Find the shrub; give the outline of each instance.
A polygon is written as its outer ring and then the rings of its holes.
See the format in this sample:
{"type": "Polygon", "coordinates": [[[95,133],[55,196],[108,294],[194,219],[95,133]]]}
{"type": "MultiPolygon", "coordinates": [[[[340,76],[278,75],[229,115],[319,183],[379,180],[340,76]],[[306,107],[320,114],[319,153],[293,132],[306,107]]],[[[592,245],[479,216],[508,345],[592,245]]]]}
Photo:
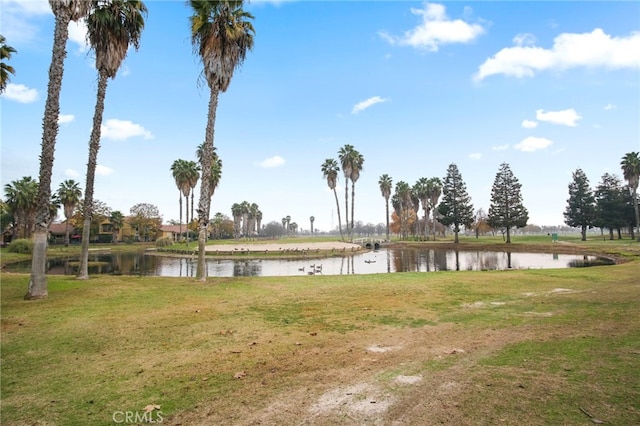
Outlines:
{"type": "Polygon", "coordinates": [[[9,244],[7,250],[10,252],[15,253],[28,254],[32,254],[33,246],[33,241],[30,239],[16,239],[9,244]]]}
{"type": "Polygon", "coordinates": [[[173,244],[173,240],[171,238],[167,237],[163,237],[156,240],[156,246],[160,247],[164,247],[169,246],[173,244]]]}

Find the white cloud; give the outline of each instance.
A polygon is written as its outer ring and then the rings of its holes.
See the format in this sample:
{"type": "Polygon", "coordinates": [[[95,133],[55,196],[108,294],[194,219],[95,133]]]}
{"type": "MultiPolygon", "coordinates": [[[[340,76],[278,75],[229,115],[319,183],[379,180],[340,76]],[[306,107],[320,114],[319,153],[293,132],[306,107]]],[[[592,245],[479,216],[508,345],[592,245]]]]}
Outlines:
{"type": "Polygon", "coordinates": [[[9,100],[16,101],[22,103],[30,103],[36,101],[38,98],[38,93],[36,89],[31,89],[24,85],[20,84],[15,84],[9,83],[6,87],[4,92],[1,96],[9,100]]]}
{"type": "Polygon", "coordinates": [[[378,96],[374,96],[364,101],[360,102],[354,106],[352,110],[352,114],[358,114],[359,112],[364,110],[378,103],[388,102],[388,99],[385,99],[378,96]]]}
{"type": "Polygon", "coordinates": [[[521,124],[522,127],[525,128],[531,129],[532,128],[536,128],[538,124],[536,121],[527,120],[523,120],[521,124]]]}
{"type": "Polygon", "coordinates": [[[492,145],[492,150],[495,151],[503,151],[508,149],[509,148],[509,144],[503,144],[505,145],[493,146],[492,145]]]}
{"type": "Polygon", "coordinates": [[[640,32],[636,31],[625,37],[614,37],[605,33],[602,29],[596,28],[590,33],[564,33],[557,36],[551,49],[533,46],[518,45],[516,40],[516,46],[503,49],[481,64],[473,79],[479,81],[489,76],[500,74],[518,77],[531,77],[537,72],[551,69],[564,70],[576,67],[600,67],[608,69],[635,68],[640,68],[640,32]]]}
{"type": "Polygon", "coordinates": [[[98,164],[96,166],[95,174],[99,176],[106,176],[111,174],[115,171],[114,170],[106,166],[105,166],[98,164]]]}
{"type": "Polygon", "coordinates": [[[536,116],[537,120],[557,124],[573,127],[577,126],[577,121],[582,118],[574,109],[570,109],[559,111],[550,111],[546,112],[539,108],[536,112],[536,116]]]}
{"type": "Polygon", "coordinates": [[[64,173],[65,176],[71,178],[75,178],[80,176],[80,174],[78,171],[71,169],[66,169],[64,173]]]}
{"type": "Polygon", "coordinates": [[[514,45],[519,46],[530,46],[535,44],[536,40],[535,36],[529,33],[520,33],[522,34],[517,34],[513,39],[513,41],[514,45]]]}
{"type": "Polygon", "coordinates": [[[526,152],[533,152],[539,150],[545,149],[554,143],[550,140],[545,138],[535,137],[528,137],[524,139],[518,144],[514,145],[515,148],[521,151],[526,152]]]}
{"type": "Polygon", "coordinates": [[[142,136],[146,139],[152,139],[153,135],[143,127],[128,120],[108,119],[101,127],[101,133],[102,137],[115,140],[125,140],[131,137],[142,136]]]}
{"type": "Polygon", "coordinates": [[[61,124],[66,124],[74,121],[75,120],[75,116],[71,114],[59,114],[58,119],[58,123],[61,124]]]}
{"type": "Polygon", "coordinates": [[[266,159],[259,163],[257,164],[261,167],[266,168],[273,168],[281,166],[285,164],[285,160],[281,157],[277,155],[266,159]]]}
{"type": "Polygon", "coordinates": [[[0,26],[2,29],[2,33],[6,38],[10,45],[14,45],[25,42],[31,42],[37,37],[39,30],[39,26],[33,22],[33,17],[48,15],[52,15],[51,9],[47,0],[0,0],[0,8],[2,12],[0,15],[0,26]]]}
{"type": "Polygon", "coordinates": [[[473,153],[469,155],[469,158],[473,160],[478,160],[482,158],[482,154],[480,153],[473,153]]]}
{"type": "Polygon", "coordinates": [[[77,44],[79,52],[83,53],[89,50],[89,46],[86,40],[87,32],[87,28],[84,20],[75,22],[73,21],[69,23],[68,27],[69,33],[69,40],[77,44]]]}
{"type": "MultiPolygon", "coordinates": [[[[422,48],[434,52],[438,51],[440,45],[444,44],[459,43],[467,43],[472,41],[485,32],[484,28],[478,24],[470,24],[460,19],[450,20],[446,15],[445,6],[441,4],[431,3],[425,3],[424,9],[411,8],[411,12],[415,15],[422,16],[422,23],[414,28],[405,32],[403,36],[399,37],[390,35],[385,32],[381,32],[378,34],[391,44],[407,45],[417,48],[422,48]]],[[[465,14],[469,15],[470,8],[465,8],[465,14]]]]}
{"type": "Polygon", "coordinates": [[[607,104],[604,108],[604,110],[611,110],[616,108],[616,105],[612,104],[607,104]]]}

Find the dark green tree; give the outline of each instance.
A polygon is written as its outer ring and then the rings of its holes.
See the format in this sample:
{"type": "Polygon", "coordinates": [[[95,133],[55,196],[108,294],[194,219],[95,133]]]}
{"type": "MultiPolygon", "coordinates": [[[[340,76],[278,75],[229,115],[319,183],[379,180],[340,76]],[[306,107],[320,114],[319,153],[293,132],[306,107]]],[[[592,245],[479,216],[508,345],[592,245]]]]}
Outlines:
{"type": "Polygon", "coordinates": [[[467,192],[465,182],[464,182],[456,164],[452,163],[448,167],[446,176],[443,181],[442,192],[443,197],[438,207],[438,211],[441,216],[439,220],[444,226],[453,226],[455,244],[459,242],[458,235],[461,225],[468,227],[474,222],[474,209],[470,197],[467,192]]]}
{"type": "Polygon", "coordinates": [[[514,175],[507,163],[502,163],[493,183],[491,198],[491,202],[488,214],[488,222],[491,227],[504,229],[506,232],[506,243],[511,243],[510,234],[511,228],[516,227],[520,228],[527,226],[528,216],[528,212],[523,204],[521,192],[521,185],[518,180],[514,175]]]}
{"type": "Polygon", "coordinates": [[[565,222],[568,226],[581,228],[581,237],[582,241],[586,241],[586,230],[594,226],[596,219],[595,197],[590,187],[588,178],[582,169],[577,169],[573,174],[573,181],[568,185],[569,197],[564,214],[565,222]]]}
{"type": "Polygon", "coordinates": [[[614,240],[614,230],[618,229],[618,238],[621,238],[620,229],[626,224],[625,213],[626,199],[620,178],[614,175],[605,172],[595,190],[596,210],[596,217],[595,226],[604,229],[608,229],[610,239],[614,240]]]}

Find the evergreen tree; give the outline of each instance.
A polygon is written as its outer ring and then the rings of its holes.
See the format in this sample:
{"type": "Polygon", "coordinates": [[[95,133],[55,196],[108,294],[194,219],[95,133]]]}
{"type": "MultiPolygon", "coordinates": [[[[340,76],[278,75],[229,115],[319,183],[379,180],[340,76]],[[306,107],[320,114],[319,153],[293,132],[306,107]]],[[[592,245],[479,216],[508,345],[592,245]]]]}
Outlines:
{"type": "Polygon", "coordinates": [[[596,219],[595,197],[590,187],[588,178],[582,169],[577,169],[573,174],[573,181],[568,185],[569,193],[569,198],[567,201],[567,206],[564,213],[565,222],[568,226],[581,228],[582,241],[586,241],[586,230],[594,226],[596,219]]]}
{"type": "Polygon", "coordinates": [[[453,225],[455,243],[459,242],[458,235],[461,225],[468,227],[474,222],[474,209],[466,189],[466,185],[458,169],[456,164],[453,163],[448,166],[446,177],[444,179],[442,189],[443,198],[438,207],[438,211],[441,216],[439,220],[443,225],[448,226],[453,225]]]}
{"type": "MultiPolygon", "coordinates": [[[[605,173],[602,177],[595,191],[596,207],[596,218],[595,225],[600,228],[609,230],[610,240],[614,239],[613,231],[626,225],[625,214],[626,199],[620,178],[618,176],[605,173]]],[[[620,232],[618,232],[619,236],[620,239],[620,232]]]]}
{"type": "Polygon", "coordinates": [[[491,200],[488,215],[488,222],[491,227],[506,229],[506,243],[511,243],[510,236],[510,229],[514,227],[520,228],[527,226],[528,216],[528,212],[523,204],[521,192],[521,185],[516,177],[515,177],[507,163],[502,163],[498,172],[496,175],[492,189],[491,200]]]}

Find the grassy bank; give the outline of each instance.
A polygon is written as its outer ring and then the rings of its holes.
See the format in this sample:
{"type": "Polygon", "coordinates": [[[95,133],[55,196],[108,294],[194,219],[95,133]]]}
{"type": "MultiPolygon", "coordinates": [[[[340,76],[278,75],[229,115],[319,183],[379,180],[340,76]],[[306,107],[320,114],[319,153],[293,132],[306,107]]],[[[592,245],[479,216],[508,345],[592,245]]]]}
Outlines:
{"type": "Polygon", "coordinates": [[[549,424],[584,425],[595,419],[611,424],[640,424],[640,265],[632,248],[609,245],[606,249],[626,253],[631,261],[615,266],[557,270],[415,273],[339,276],[236,278],[211,278],[205,285],[185,278],[132,277],[102,277],[80,282],[71,277],[49,276],[49,299],[23,302],[28,275],[1,274],[2,369],[1,374],[2,424],[102,425],[123,423],[126,415],[173,424],[391,424],[549,424]]]}

